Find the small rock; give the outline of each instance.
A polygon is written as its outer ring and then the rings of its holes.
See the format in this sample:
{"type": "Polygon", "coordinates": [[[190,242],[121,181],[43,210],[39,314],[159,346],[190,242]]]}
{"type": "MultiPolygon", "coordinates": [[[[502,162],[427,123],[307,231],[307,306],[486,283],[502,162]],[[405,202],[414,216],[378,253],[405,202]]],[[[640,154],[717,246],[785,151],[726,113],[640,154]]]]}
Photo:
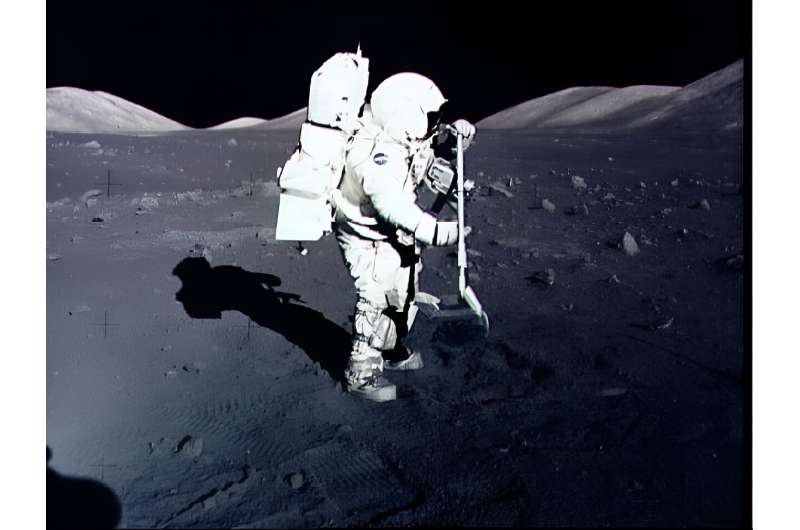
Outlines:
{"type": "Polygon", "coordinates": [[[353,427],[348,424],[342,424],[337,427],[337,434],[349,434],[353,432],[353,427]]]}
{"type": "Polygon", "coordinates": [[[202,438],[194,438],[188,435],[178,442],[174,452],[183,458],[192,459],[198,458],[202,454],[204,447],[204,443],[202,438]]]}
{"type": "Polygon", "coordinates": [[[671,186],[676,187],[679,185],[679,180],[680,179],[676,178],[670,182],[671,186]]]}
{"type": "Polygon", "coordinates": [[[614,274],[607,279],[608,283],[616,284],[620,284],[622,282],[616,274],[614,274]]]}
{"type": "Polygon", "coordinates": [[[656,324],[656,329],[662,330],[671,327],[674,321],[674,317],[671,317],[661,322],[656,324]]]}
{"type": "Polygon", "coordinates": [[[530,246],[530,240],[526,238],[520,237],[509,237],[490,241],[490,244],[507,248],[524,248],[530,246]]]}
{"type": "Polygon", "coordinates": [[[570,303],[566,304],[561,304],[561,309],[566,312],[572,312],[574,308],[574,304],[573,303],[570,303]]]}
{"type": "Polygon", "coordinates": [[[171,369],[164,373],[165,377],[171,378],[173,377],[177,377],[178,373],[177,370],[171,369]]]}
{"type": "Polygon", "coordinates": [[[197,202],[201,201],[203,197],[203,193],[201,189],[195,189],[195,190],[184,192],[180,192],[176,194],[176,198],[178,202],[182,202],[189,201],[197,202]]]}
{"type": "Polygon", "coordinates": [[[535,272],[526,278],[533,283],[538,283],[550,286],[554,285],[556,277],[554,269],[549,268],[544,271],[535,272]]]}
{"type": "Polygon", "coordinates": [[[586,204],[579,205],[575,205],[570,208],[566,213],[569,215],[584,215],[584,216],[589,214],[589,210],[586,204]]]}
{"type": "Polygon", "coordinates": [[[56,261],[62,259],[62,255],[56,253],[52,253],[47,255],[47,260],[50,261],[56,261]]]}
{"type": "Polygon", "coordinates": [[[68,315],[72,316],[74,314],[87,312],[91,311],[91,309],[88,305],[84,304],[80,304],[72,309],[71,311],[68,311],[68,315]]]}
{"type": "Polygon", "coordinates": [[[491,190],[495,191],[503,195],[508,198],[511,198],[515,195],[507,189],[507,187],[500,183],[492,182],[486,185],[491,190]]]}
{"type": "Polygon", "coordinates": [[[140,206],[145,209],[150,210],[158,207],[159,205],[158,198],[150,196],[144,196],[140,201],[140,206]]]}
{"type": "Polygon", "coordinates": [[[612,193],[609,192],[605,194],[602,199],[604,201],[612,201],[616,199],[615,195],[612,193]]]}
{"type": "Polygon", "coordinates": [[[587,188],[587,185],[585,181],[582,177],[575,175],[574,174],[571,178],[571,182],[573,187],[577,190],[582,190],[587,188]]]}
{"type": "Polygon", "coordinates": [[[68,197],[64,197],[64,198],[58,200],[54,202],[46,202],[46,206],[48,209],[60,207],[65,206],[71,203],[72,199],[68,197]]]}
{"type": "Polygon", "coordinates": [[[743,254],[738,254],[725,259],[724,265],[727,269],[734,270],[742,270],[744,263],[744,258],[743,254]]]}
{"type": "Polygon", "coordinates": [[[706,211],[710,211],[711,208],[709,203],[706,199],[702,199],[699,204],[699,205],[702,209],[706,211]]]}
{"type": "Polygon", "coordinates": [[[628,256],[633,256],[639,253],[639,247],[634,238],[629,232],[625,232],[625,233],[622,239],[622,245],[623,249],[628,256]]]}
{"type": "Polygon", "coordinates": [[[87,207],[89,207],[88,200],[96,197],[101,196],[103,192],[98,189],[91,189],[81,195],[80,202],[85,203],[87,207]]]}
{"type": "Polygon", "coordinates": [[[656,321],[647,322],[643,323],[632,323],[631,326],[640,329],[647,331],[654,331],[663,330],[671,327],[674,322],[674,317],[669,317],[669,318],[656,321]]]}
{"type": "Polygon", "coordinates": [[[100,217],[93,217],[91,222],[100,223],[104,222],[104,219],[100,217]]]}
{"type": "Polygon", "coordinates": [[[149,455],[161,456],[167,454],[172,450],[174,453],[174,446],[175,440],[168,438],[162,438],[155,442],[148,442],[149,455]]]}
{"type": "Polygon", "coordinates": [[[623,387],[613,387],[611,388],[606,388],[598,392],[597,396],[604,397],[612,397],[619,396],[623,395],[627,393],[627,388],[623,387]]]}
{"type": "Polygon", "coordinates": [[[543,199],[541,203],[542,204],[542,208],[549,212],[550,213],[554,213],[556,210],[556,205],[548,199],[543,199]]]}
{"type": "Polygon", "coordinates": [[[304,483],[304,476],[302,472],[296,472],[291,474],[287,477],[287,481],[289,485],[292,489],[297,490],[303,487],[304,483]]]}
{"type": "Polygon", "coordinates": [[[227,145],[231,147],[235,147],[238,146],[238,143],[236,139],[232,138],[227,141],[227,145]]]}

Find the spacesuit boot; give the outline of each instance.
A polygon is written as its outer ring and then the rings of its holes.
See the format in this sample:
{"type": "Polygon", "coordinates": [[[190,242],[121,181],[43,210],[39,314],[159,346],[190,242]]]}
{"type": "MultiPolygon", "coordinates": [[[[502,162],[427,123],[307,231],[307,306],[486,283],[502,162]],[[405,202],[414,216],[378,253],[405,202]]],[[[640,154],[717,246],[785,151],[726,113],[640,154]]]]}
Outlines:
{"type": "Polygon", "coordinates": [[[369,400],[380,402],[390,401],[396,399],[396,385],[388,381],[381,375],[374,374],[358,383],[348,387],[348,392],[359,396],[369,400]]]}

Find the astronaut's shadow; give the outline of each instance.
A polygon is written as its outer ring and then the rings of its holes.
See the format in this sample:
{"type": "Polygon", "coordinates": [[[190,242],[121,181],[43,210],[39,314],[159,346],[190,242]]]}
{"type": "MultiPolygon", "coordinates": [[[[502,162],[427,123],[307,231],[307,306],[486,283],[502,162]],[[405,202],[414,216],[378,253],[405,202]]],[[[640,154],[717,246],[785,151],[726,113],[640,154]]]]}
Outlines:
{"type": "Polygon", "coordinates": [[[182,286],[176,294],[176,300],[181,302],[188,316],[198,319],[220,319],[223,311],[238,311],[249,317],[254,323],[277,332],[304,351],[312,361],[317,362],[337,381],[342,382],[350,348],[350,334],[319,312],[305,305],[298,294],[280,292],[273,289],[281,284],[280,278],[271,274],[249,272],[240,267],[227,265],[212,267],[204,257],[190,257],[181,261],[173,270],[173,274],[181,280],[182,286]]]}
{"type": "Polygon", "coordinates": [[[62,475],[51,468],[49,464],[52,457],[52,450],[47,445],[46,494],[46,527],[50,529],[75,529],[116,528],[121,519],[122,511],[122,505],[115,492],[103,483],[89,479],[62,475]]]}

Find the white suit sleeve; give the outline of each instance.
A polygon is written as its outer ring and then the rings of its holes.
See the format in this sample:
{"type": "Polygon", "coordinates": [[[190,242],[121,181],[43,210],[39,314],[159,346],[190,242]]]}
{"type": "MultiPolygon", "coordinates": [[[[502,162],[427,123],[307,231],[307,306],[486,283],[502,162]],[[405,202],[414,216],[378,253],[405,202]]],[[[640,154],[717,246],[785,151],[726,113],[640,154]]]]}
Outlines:
{"type": "Polygon", "coordinates": [[[413,233],[422,219],[424,212],[415,202],[413,196],[403,189],[403,183],[409,172],[409,168],[404,157],[396,151],[376,149],[370,157],[359,165],[358,169],[362,177],[362,185],[364,192],[370,200],[378,216],[392,225],[413,233]]]}

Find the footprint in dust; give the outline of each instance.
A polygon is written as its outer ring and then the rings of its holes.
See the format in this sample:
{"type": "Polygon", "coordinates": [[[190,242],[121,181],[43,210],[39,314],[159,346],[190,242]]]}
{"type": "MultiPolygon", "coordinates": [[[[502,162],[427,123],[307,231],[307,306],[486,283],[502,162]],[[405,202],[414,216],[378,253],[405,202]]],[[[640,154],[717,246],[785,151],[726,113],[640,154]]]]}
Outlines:
{"type": "Polygon", "coordinates": [[[456,350],[460,350],[466,347],[477,346],[485,341],[484,329],[478,322],[464,321],[454,321],[450,322],[445,322],[439,325],[433,335],[433,340],[438,346],[442,346],[446,349],[456,350]]]}
{"type": "Polygon", "coordinates": [[[553,368],[548,364],[539,359],[536,354],[527,354],[516,350],[504,342],[499,342],[496,347],[504,357],[507,365],[513,370],[525,370],[529,372],[531,379],[535,382],[541,382],[554,374],[553,368]]]}

